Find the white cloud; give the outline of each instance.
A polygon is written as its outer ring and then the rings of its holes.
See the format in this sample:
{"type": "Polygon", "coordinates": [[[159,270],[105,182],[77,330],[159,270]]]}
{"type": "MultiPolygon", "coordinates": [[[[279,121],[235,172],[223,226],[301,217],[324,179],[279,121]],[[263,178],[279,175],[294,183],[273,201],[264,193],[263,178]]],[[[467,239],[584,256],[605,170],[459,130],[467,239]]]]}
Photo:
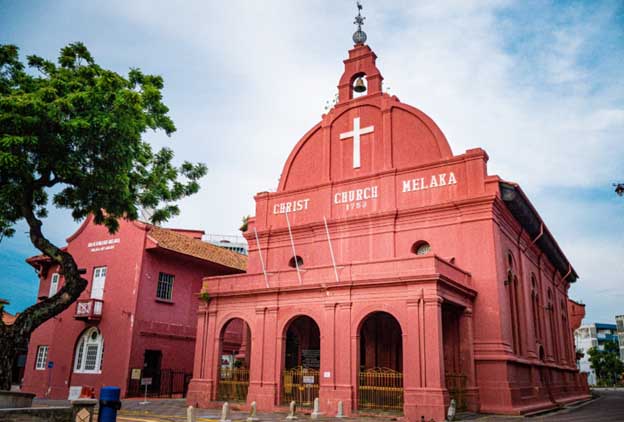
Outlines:
{"type": "MultiPolygon", "coordinates": [[[[588,215],[570,212],[580,201],[563,202],[542,193],[559,189],[590,189],[607,185],[624,172],[621,158],[624,154],[624,90],[612,63],[622,64],[622,46],[609,31],[618,2],[604,2],[587,8],[507,1],[469,1],[457,0],[422,2],[404,1],[365,3],[366,29],[370,44],[379,56],[378,64],[392,93],[430,115],[441,127],[456,154],[480,145],[490,154],[490,172],[520,183],[545,216],[559,242],[583,278],[573,292],[603,290],[620,291],[614,269],[623,253],[620,239],[613,233],[594,237],[584,229],[622,205],[610,202],[588,215]],[[568,216],[565,226],[552,223],[562,211],[568,216]],[[593,244],[592,253],[582,253],[586,243],[593,244]]],[[[200,227],[209,232],[235,233],[242,215],[254,213],[253,195],[259,191],[275,189],[285,160],[298,139],[319,120],[326,100],[332,98],[349,48],[354,8],[353,2],[233,1],[225,3],[200,1],[178,2],[141,1],[84,2],[71,13],[113,23],[129,42],[117,45],[101,34],[102,28],[83,27],[84,39],[93,39],[99,63],[143,67],[165,76],[166,99],[178,128],[171,141],[160,135],[149,135],[155,144],[172,146],[179,160],[205,161],[210,169],[199,194],[181,202],[182,215],[170,225],[200,227]]]]}

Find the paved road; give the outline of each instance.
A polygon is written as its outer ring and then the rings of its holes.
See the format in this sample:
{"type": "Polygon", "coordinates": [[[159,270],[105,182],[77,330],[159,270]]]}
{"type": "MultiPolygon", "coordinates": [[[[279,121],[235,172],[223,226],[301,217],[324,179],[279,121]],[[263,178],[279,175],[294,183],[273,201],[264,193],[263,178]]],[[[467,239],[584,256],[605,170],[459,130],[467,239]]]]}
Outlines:
{"type": "Polygon", "coordinates": [[[528,418],[510,417],[484,417],[478,420],[481,422],[518,422],[522,421],[531,422],[545,421],[552,422],[624,422],[624,391],[620,389],[616,391],[606,391],[604,390],[599,392],[600,397],[588,404],[562,410],[558,412],[528,418]]]}

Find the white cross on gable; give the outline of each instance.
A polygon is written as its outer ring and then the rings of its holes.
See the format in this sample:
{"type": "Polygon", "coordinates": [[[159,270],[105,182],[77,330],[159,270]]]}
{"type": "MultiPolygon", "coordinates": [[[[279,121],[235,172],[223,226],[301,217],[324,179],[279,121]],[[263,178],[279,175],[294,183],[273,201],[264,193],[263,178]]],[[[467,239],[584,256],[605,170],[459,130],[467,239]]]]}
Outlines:
{"type": "Polygon", "coordinates": [[[353,120],[353,130],[348,132],[342,133],[339,136],[341,140],[347,139],[353,137],[353,168],[360,168],[360,136],[366,134],[373,133],[374,129],[374,126],[369,126],[364,128],[360,128],[360,118],[356,116],[353,120]]]}

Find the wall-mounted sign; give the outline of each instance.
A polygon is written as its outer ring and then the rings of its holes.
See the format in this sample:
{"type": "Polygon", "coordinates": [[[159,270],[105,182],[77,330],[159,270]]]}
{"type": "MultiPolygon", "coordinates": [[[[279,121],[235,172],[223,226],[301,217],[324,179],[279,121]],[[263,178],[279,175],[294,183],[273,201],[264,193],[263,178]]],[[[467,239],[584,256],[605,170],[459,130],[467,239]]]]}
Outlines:
{"type": "Polygon", "coordinates": [[[305,368],[311,368],[318,369],[320,366],[320,350],[314,349],[303,349],[302,352],[302,366],[305,368]]]}
{"type": "Polygon", "coordinates": [[[443,173],[426,177],[415,178],[402,181],[402,193],[417,191],[457,184],[456,178],[453,172],[443,173]]]}
{"type": "Polygon", "coordinates": [[[137,380],[141,379],[141,369],[139,368],[133,368],[131,374],[131,379],[133,380],[137,380]]]}
{"type": "Polygon", "coordinates": [[[291,213],[307,210],[310,199],[306,197],[305,199],[301,199],[279,203],[273,204],[273,214],[276,215],[280,214],[291,213]]]}
{"type": "Polygon", "coordinates": [[[115,245],[119,243],[120,243],[120,238],[115,238],[113,239],[103,240],[101,241],[89,242],[87,246],[90,248],[90,252],[96,252],[114,249],[115,245]]]}
{"type": "Polygon", "coordinates": [[[303,378],[303,384],[315,384],[315,376],[311,375],[304,375],[303,378]]]}
{"type": "Polygon", "coordinates": [[[82,386],[70,386],[69,391],[68,400],[75,400],[79,399],[82,390],[82,386]]]}

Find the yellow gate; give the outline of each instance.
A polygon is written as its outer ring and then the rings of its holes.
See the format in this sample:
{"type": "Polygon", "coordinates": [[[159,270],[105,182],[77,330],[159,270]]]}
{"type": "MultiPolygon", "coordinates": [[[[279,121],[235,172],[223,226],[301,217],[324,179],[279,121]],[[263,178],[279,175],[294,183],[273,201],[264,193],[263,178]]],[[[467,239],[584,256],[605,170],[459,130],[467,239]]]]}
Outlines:
{"type": "Polygon", "coordinates": [[[249,383],[249,368],[232,368],[222,367],[220,370],[220,375],[218,383],[218,400],[239,401],[246,401],[249,383]]]}
{"type": "Polygon", "coordinates": [[[358,409],[369,409],[387,411],[403,412],[403,373],[387,368],[374,368],[359,372],[358,399],[358,409]]]}
{"type": "Polygon", "coordinates": [[[319,389],[319,370],[310,368],[296,367],[295,368],[284,370],[282,380],[282,395],[281,400],[282,404],[288,404],[292,401],[296,402],[299,407],[312,407],[315,398],[318,397],[319,389]]]}
{"type": "Polygon", "coordinates": [[[455,399],[456,403],[456,407],[458,411],[463,411],[467,409],[467,404],[465,394],[466,387],[467,381],[467,377],[462,374],[445,374],[446,387],[449,393],[450,399],[455,399]]]}

